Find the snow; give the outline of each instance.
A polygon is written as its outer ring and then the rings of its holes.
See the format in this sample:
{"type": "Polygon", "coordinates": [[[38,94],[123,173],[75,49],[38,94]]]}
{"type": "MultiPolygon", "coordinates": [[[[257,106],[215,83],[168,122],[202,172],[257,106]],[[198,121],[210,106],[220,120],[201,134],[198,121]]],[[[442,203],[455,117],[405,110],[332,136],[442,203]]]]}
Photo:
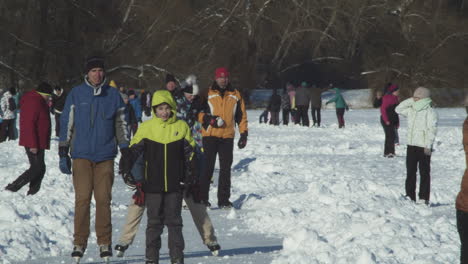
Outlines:
{"type": "MultiPolygon", "coordinates": [[[[375,109],[356,109],[345,113],[346,129],[338,129],[334,109],[322,110],[323,128],[302,127],[293,125],[276,127],[257,123],[261,110],[249,111],[249,139],[247,147],[241,151],[235,147],[232,182],[232,197],[236,210],[220,210],[216,208],[209,211],[222,249],[219,257],[212,257],[202,243],[187,211],[183,211],[186,263],[262,263],[285,264],[335,263],[386,264],[406,263],[427,264],[458,263],[459,259],[459,238],[456,228],[454,202],[465,166],[461,128],[466,113],[462,108],[437,109],[440,120],[432,161],[431,206],[411,202],[404,198],[406,122],[403,118],[399,132],[401,145],[396,148],[397,158],[383,159],[384,134],[379,122],[379,111],[375,109]]],[[[41,191],[34,196],[26,196],[27,186],[15,193],[0,190],[0,263],[69,263],[73,236],[73,215],[74,197],[71,177],[60,173],[58,168],[57,141],[53,140],[51,151],[46,152],[47,170],[41,191]]],[[[15,142],[0,143],[0,175],[4,185],[13,180],[29,166],[23,149],[15,142]]],[[[113,240],[116,244],[126,216],[126,210],[131,194],[117,175],[113,191],[113,240]]],[[[144,263],[145,218],[139,230],[136,240],[124,259],[112,258],[113,263],[144,263]]],[[[95,234],[92,230],[87,251],[82,263],[99,263],[95,234]]],[[[162,260],[168,262],[167,237],[166,233],[163,238],[162,260]]],[[[210,194],[212,204],[216,204],[216,191],[213,187],[210,194]]]]}

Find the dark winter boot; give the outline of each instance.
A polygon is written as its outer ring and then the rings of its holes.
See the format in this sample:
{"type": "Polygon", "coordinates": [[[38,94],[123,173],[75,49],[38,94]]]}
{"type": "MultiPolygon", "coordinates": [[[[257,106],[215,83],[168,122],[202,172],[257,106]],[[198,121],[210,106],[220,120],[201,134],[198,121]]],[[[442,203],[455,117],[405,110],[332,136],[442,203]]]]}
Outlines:
{"type": "Polygon", "coordinates": [[[171,258],[171,264],[184,264],[184,259],[182,258],[171,258]]]}
{"type": "Polygon", "coordinates": [[[21,175],[13,182],[9,184],[4,188],[12,192],[16,192],[29,182],[29,180],[25,175],[21,175]]]}
{"type": "Polygon", "coordinates": [[[107,258],[112,257],[112,250],[111,245],[101,245],[99,246],[100,256],[102,258],[107,258]]]}
{"type": "Polygon", "coordinates": [[[221,203],[219,203],[218,206],[220,209],[231,209],[233,206],[233,204],[229,201],[221,203]]]}
{"type": "Polygon", "coordinates": [[[152,261],[148,260],[144,262],[146,263],[144,264],[157,264],[160,262],[156,261],[152,261]]]}
{"type": "Polygon", "coordinates": [[[86,249],[86,247],[78,245],[75,245],[72,252],[71,256],[75,258],[82,258],[86,249]]]}
{"type": "Polygon", "coordinates": [[[219,252],[219,251],[221,248],[219,244],[215,241],[216,242],[211,242],[207,244],[208,249],[209,249],[212,254],[212,255],[217,256],[218,256],[219,252]]]}
{"type": "Polygon", "coordinates": [[[117,252],[117,257],[123,257],[125,252],[128,248],[129,246],[128,244],[126,245],[117,244],[115,247],[115,249],[117,252]]]}

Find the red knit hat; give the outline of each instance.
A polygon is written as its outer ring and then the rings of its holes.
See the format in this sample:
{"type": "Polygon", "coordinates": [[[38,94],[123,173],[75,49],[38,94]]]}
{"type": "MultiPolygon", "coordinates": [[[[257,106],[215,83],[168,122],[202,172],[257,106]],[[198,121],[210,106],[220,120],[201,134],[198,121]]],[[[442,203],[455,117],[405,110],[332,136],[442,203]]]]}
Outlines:
{"type": "Polygon", "coordinates": [[[221,67],[219,68],[217,68],[215,72],[215,79],[222,77],[229,77],[229,73],[227,69],[228,68],[221,67]]]}

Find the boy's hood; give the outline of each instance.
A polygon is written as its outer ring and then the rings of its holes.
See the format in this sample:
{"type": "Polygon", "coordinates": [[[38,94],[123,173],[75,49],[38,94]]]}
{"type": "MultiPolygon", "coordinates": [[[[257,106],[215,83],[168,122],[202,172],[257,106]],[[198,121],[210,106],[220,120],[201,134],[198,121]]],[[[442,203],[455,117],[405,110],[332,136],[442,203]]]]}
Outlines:
{"type": "Polygon", "coordinates": [[[152,100],[152,104],[151,105],[153,109],[152,110],[154,118],[164,122],[163,120],[157,117],[155,112],[154,111],[154,107],[164,103],[168,104],[171,108],[172,115],[171,116],[167,121],[171,123],[176,121],[176,111],[177,107],[174,99],[172,95],[169,91],[165,90],[159,90],[154,93],[152,100]]]}

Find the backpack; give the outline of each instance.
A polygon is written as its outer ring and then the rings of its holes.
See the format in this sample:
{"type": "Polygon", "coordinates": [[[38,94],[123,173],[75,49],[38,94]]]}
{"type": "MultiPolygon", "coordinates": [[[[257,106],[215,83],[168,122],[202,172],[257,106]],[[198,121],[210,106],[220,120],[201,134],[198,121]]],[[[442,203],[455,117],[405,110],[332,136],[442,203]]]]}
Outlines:
{"type": "Polygon", "coordinates": [[[11,111],[15,111],[17,108],[15,101],[13,97],[10,97],[8,100],[8,109],[11,111]]]}

